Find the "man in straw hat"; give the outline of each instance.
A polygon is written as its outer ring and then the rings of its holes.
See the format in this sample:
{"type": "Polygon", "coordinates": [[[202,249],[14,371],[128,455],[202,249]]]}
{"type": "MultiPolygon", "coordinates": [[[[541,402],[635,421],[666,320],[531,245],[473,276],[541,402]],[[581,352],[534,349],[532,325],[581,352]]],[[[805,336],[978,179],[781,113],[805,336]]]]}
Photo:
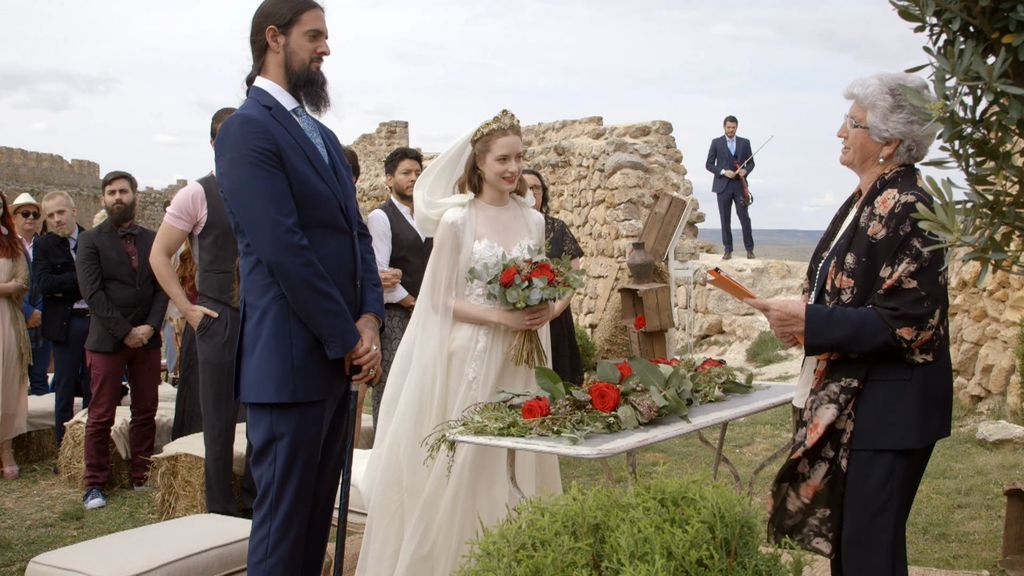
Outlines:
{"type": "MultiPolygon", "coordinates": [[[[42,315],[42,295],[33,276],[29,293],[26,294],[23,306],[32,349],[32,364],[29,369],[30,395],[46,395],[50,390],[47,372],[49,366],[52,347],[50,342],[41,333],[42,315]]],[[[15,224],[15,230],[23,244],[31,267],[34,245],[41,232],[42,220],[40,205],[30,193],[25,192],[17,196],[10,206],[11,215],[15,224]]]]}

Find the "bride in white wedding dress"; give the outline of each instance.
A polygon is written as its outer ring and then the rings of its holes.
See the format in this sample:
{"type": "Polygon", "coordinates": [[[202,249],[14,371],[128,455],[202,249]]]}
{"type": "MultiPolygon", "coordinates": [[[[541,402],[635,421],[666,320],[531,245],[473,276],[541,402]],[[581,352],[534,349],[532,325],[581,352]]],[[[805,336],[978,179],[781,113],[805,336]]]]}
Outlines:
{"type": "MultiPolygon", "coordinates": [[[[440,423],[456,418],[471,404],[495,400],[499,392],[537,390],[533,370],[509,363],[505,354],[517,330],[538,329],[550,357],[547,322],[553,317],[551,304],[520,311],[501,309],[487,299],[482,283],[466,281],[469,267],[497,267],[502,256],[524,257],[544,254],[544,219],[523,197],[523,146],[518,119],[504,110],[433,161],[416,183],[414,194],[415,219],[420,229],[435,240],[418,301],[391,369],[378,420],[375,442],[363,485],[371,487],[367,523],[357,569],[358,576],[446,576],[456,569],[481,527],[496,524],[517,502],[508,481],[505,450],[459,445],[449,474],[445,455],[428,462],[422,442],[440,423]]],[[[562,491],[557,458],[521,452],[516,459],[518,484],[526,496],[562,491]]]]}

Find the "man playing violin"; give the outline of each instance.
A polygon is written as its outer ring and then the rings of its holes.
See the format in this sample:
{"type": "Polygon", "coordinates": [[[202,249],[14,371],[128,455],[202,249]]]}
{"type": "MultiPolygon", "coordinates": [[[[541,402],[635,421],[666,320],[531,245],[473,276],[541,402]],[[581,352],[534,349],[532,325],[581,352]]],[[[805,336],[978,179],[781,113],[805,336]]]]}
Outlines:
{"type": "Polygon", "coordinates": [[[723,120],[724,135],[712,140],[705,168],[714,175],[712,191],[717,194],[724,251],[723,260],[732,258],[733,242],[731,227],[732,204],[735,204],[736,212],[742,228],[743,242],[749,259],[755,258],[753,250],[754,245],[748,209],[751,199],[745,178],[754,168],[752,149],[748,139],[736,136],[738,121],[735,116],[729,115],[723,120]]]}

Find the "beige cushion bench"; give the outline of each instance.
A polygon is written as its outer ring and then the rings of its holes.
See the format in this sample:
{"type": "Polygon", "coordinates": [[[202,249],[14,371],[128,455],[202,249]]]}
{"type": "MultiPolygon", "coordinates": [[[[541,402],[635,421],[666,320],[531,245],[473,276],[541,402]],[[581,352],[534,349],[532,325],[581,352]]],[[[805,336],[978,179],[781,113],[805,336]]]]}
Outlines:
{"type": "Polygon", "coordinates": [[[179,518],[108,535],[44,553],[32,559],[26,569],[25,576],[150,576],[167,575],[218,576],[246,574],[248,544],[251,524],[249,520],[213,514],[202,514],[179,518]]]}

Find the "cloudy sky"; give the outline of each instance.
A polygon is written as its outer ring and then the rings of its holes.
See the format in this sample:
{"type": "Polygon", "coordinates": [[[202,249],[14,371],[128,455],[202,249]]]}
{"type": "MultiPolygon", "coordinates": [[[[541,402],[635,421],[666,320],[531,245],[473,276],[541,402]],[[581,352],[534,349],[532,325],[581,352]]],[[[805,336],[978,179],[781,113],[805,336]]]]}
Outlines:
{"type": "MultiPolygon", "coordinates": [[[[758,155],[750,183],[757,200],[752,213],[755,228],[822,229],[841,200],[856,185],[853,174],[837,164],[840,145],[835,133],[848,106],[841,91],[852,79],[879,71],[897,71],[926,62],[922,42],[883,0],[808,0],[725,2],[710,0],[525,0],[486,2],[479,0],[325,0],[332,53],[323,67],[332,85],[333,109],[322,118],[347,143],[386,120],[408,120],[413,146],[439,152],[461,133],[507,106],[527,124],[597,115],[614,124],[660,119],[670,121],[701,205],[717,228],[717,212],[704,164],[710,140],[721,134],[721,118],[730,113],[740,118],[740,132],[756,147],[773,134],[775,139],[758,155]]],[[[124,169],[135,173],[143,186],[164,187],[178,178],[195,178],[209,171],[213,160],[208,141],[209,116],[219,107],[239,104],[244,94],[242,81],[250,65],[247,36],[256,0],[91,0],[0,0],[0,21],[5,22],[6,49],[0,52],[0,144],[99,162],[102,171],[124,169]]]]}

